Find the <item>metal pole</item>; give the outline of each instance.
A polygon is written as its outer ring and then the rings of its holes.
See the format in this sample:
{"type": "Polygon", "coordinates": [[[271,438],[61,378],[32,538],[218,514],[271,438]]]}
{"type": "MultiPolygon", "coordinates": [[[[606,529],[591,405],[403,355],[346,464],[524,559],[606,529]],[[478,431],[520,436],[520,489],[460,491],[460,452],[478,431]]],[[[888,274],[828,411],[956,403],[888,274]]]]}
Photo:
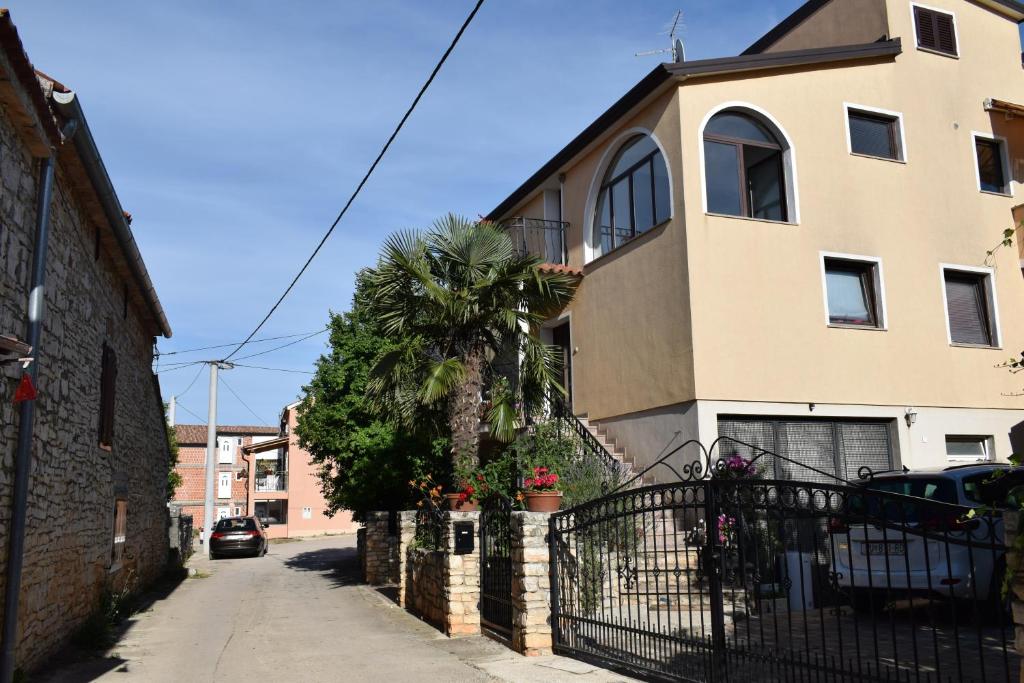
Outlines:
{"type": "Polygon", "coordinates": [[[209,542],[215,523],[214,516],[214,494],[216,463],[215,459],[217,454],[216,443],[217,393],[219,364],[216,360],[208,363],[210,368],[206,467],[206,477],[204,511],[203,540],[209,553],[209,542]]]}
{"type": "Polygon", "coordinates": [[[176,413],[176,397],[172,395],[170,398],[168,410],[168,422],[171,427],[175,427],[176,413]]]}
{"type": "MultiPolygon", "coordinates": [[[[4,683],[12,683],[15,667],[15,650],[18,637],[18,613],[24,554],[35,401],[27,400],[19,403],[19,426],[14,475],[14,486],[4,604],[2,651],[0,651],[0,679],[4,683]]],[[[52,155],[41,161],[35,240],[32,262],[31,287],[29,298],[27,340],[34,360],[26,370],[35,385],[38,375],[42,322],[44,313],[46,262],[48,248],[50,208],[53,184],[55,159],[52,155]]]]}

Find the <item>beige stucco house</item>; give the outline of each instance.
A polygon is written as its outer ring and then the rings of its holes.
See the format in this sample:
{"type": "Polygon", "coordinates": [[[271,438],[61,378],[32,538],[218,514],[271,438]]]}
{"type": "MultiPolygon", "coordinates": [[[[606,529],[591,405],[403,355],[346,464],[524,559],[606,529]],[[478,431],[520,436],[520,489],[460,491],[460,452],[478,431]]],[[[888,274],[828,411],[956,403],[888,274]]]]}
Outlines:
{"type": "MultiPolygon", "coordinates": [[[[660,64],[490,213],[531,251],[581,277],[577,298],[544,332],[565,350],[573,408],[640,465],[691,437],[708,445],[721,435],[752,443],[847,478],[865,464],[873,468],[941,466],[973,459],[1005,460],[1011,453],[1010,431],[1024,420],[1024,378],[997,366],[1024,349],[1024,283],[1017,247],[993,250],[1024,197],[1024,80],[1018,24],[1024,17],[1024,4],[1010,0],[810,0],[738,57],[660,64]]],[[[675,457],[693,458],[692,446],[675,457]]]]}

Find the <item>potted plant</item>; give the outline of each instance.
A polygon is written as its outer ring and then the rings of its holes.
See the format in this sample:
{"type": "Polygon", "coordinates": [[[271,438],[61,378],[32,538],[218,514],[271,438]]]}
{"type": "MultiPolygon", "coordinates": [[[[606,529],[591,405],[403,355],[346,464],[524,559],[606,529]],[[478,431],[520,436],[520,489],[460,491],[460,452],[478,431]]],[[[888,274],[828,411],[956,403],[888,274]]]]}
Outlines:
{"type": "Polygon", "coordinates": [[[533,468],[533,476],[524,479],[524,497],[527,510],[533,512],[557,512],[561,504],[562,492],[559,488],[559,476],[545,467],[539,466],[533,468]]]}
{"type": "Polygon", "coordinates": [[[478,510],[478,502],[484,493],[478,482],[482,481],[481,474],[477,472],[465,471],[455,477],[455,491],[444,494],[450,511],[471,512],[478,510]]]}

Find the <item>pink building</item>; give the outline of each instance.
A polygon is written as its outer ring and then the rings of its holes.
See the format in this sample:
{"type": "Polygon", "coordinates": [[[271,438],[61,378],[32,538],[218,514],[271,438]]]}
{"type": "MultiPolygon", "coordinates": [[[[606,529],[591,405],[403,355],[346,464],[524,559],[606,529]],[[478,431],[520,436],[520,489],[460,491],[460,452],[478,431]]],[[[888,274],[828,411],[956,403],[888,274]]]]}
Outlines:
{"type": "Polygon", "coordinates": [[[299,446],[295,432],[297,403],[285,407],[282,413],[280,435],[274,438],[242,446],[242,456],[248,465],[248,513],[264,520],[270,537],[298,537],[337,533],[354,533],[359,525],[353,521],[351,513],[343,512],[329,518],[324,513],[328,506],[321,492],[316,465],[312,463],[310,454],[299,446]]]}

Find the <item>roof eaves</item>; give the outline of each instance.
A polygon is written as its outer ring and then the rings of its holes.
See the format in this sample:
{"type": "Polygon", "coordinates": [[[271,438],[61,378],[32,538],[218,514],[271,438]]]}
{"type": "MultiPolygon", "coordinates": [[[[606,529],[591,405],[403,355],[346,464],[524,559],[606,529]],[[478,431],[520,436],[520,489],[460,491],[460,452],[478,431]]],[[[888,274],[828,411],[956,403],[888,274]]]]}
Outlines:
{"type": "Polygon", "coordinates": [[[901,41],[899,37],[888,40],[862,44],[743,55],[732,57],[701,60],[666,65],[668,70],[674,76],[685,78],[794,67],[895,56],[902,52],[901,41]]]}
{"type": "Polygon", "coordinates": [[[36,77],[36,72],[29,59],[9,11],[5,8],[0,8],[0,49],[2,49],[6,70],[10,72],[8,80],[20,86],[21,92],[19,99],[24,98],[23,108],[32,110],[26,112],[30,119],[34,119],[33,123],[38,122],[41,134],[38,142],[29,146],[35,156],[50,156],[50,149],[61,144],[62,137],[51,109],[36,77]]]}
{"type": "Polygon", "coordinates": [[[1024,21],[1024,4],[1015,0],[978,0],[978,2],[995,10],[1000,11],[1013,19],[1019,23],[1024,21]]]}

